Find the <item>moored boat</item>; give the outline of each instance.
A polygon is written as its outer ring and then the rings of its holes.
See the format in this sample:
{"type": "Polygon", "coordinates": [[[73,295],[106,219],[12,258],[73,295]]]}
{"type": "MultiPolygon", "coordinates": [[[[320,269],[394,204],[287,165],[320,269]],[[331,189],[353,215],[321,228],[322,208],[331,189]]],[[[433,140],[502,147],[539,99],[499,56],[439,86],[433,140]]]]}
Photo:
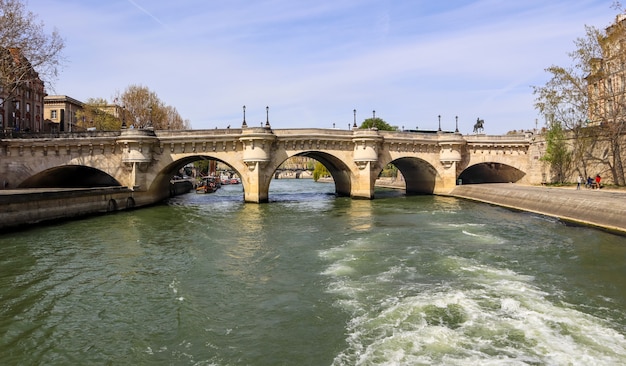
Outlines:
{"type": "Polygon", "coordinates": [[[219,188],[217,183],[214,177],[204,177],[201,182],[201,183],[196,189],[196,193],[212,193],[216,191],[219,188]]]}

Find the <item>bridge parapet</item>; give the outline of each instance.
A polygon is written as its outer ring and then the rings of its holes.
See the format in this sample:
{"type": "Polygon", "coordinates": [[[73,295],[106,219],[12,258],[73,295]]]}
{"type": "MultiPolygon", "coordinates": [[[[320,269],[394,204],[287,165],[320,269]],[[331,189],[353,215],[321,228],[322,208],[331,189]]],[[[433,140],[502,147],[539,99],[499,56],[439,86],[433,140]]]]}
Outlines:
{"type": "Polygon", "coordinates": [[[465,137],[470,152],[474,154],[490,154],[492,153],[525,155],[527,154],[532,143],[532,136],[521,134],[515,135],[493,136],[480,135],[468,136],[465,137]]]}

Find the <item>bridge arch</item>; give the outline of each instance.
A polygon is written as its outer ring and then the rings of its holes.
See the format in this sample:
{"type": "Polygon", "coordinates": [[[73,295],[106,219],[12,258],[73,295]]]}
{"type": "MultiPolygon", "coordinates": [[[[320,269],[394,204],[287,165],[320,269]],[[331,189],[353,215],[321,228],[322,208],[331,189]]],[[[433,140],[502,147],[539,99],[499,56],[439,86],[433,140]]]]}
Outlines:
{"type": "MultiPolygon", "coordinates": [[[[173,176],[178,175],[180,169],[193,162],[204,160],[213,160],[227,165],[240,176],[242,176],[240,171],[236,167],[229,164],[228,162],[211,155],[199,154],[188,155],[170,162],[162,167],[152,181],[149,190],[159,195],[163,195],[169,192],[170,182],[173,176]]],[[[246,182],[242,180],[243,187],[245,192],[246,187],[246,182]]]]}
{"type": "Polygon", "coordinates": [[[340,158],[329,153],[315,150],[305,151],[285,155],[282,160],[276,159],[272,166],[268,166],[267,169],[272,173],[267,175],[269,180],[266,185],[268,192],[266,192],[266,197],[269,192],[269,185],[270,181],[275,175],[276,170],[289,158],[301,156],[304,157],[308,157],[317,161],[324,165],[331,175],[335,184],[335,195],[340,196],[349,197],[351,193],[352,181],[352,174],[347,164],[340,158]]]}
{"type": "Polygon", "coordinates": [[[80,165],[63,165],[44,170],[36,174],[31,176],[20,183],[17,188],[84,188],[101,187],[122,186],[115,178],[103,171],[92,167],[80,165]]]}
{"type": "Polygon", "coordinates": [[[345,162],[339,158],[331,154],[318,151],[309,151],[293,155],[296,156],[305,156],[318,161],[328,170],[335,183],[335,194],[338,196],[349,197],[351,192],[351,171],[345,162]]]}
{"type": "Polygon", "coordinates": [[[520,181],[525,177],[526,173],[520,169],[513,166],[498,162],[481,162],[465,168],[458,177],[462,184],[498,183],[514,183],[520,181]]]}
{"type": "Polygon", "coordinates": [[[434,194],[436,183],[439,175],[434,166],[429,162],[423,159],[415,157],[400,157],[385,164],[381,165],[377,175],[380,173],[387,164],[392,164],[398,168],[405,180],[405,189],[407,195],[434,194]]]}

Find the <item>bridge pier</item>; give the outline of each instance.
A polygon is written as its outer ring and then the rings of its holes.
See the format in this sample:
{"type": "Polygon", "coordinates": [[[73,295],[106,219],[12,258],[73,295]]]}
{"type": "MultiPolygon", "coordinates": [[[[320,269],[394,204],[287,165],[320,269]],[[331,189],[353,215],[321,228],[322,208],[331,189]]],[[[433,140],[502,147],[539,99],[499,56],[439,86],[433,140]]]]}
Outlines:
{"type": "Polygon", "coordinates": [[[369,199],[374,199],[374,193],[375,183],[377,176],[373,171],[373,162],[367,161],[359,164],[359,168],[358,175],[353,178],[352,181],[350,195],[351,198],[369,199]]]}
{"type": "Polygon", "coordinates": [[[379,134],[377,130],[358,130],[354,132],[353,142],[354,146],[353,155],[353,160],[357,168],[351,189],[351,197],[358,198],[373,199],[375,182],[379,169],[378,165],[379,153],[383,139],[379,134]]]}
{"type": "Polygon", "coordinates": [[[440,154],[439,159],[443,169],[440,169],[440,175],[439,184],[435,185],[434,193],[443,194],[447,193],[455,188],[458,174],[458,166],[462,159],[462,153],[465,142],[461,135],[456,134],[444,139],[440,139],[439,143],[440,147],[440,154]]]}
{"type": "Polygon", "coordinates": [[[244,198],[245,202],[260,203],[268,202],[269,190],[269,183],[271,180],[274,169],[268,169],[268,164],[271,160],[271,150],[276,137],[270,128],[249,128],[242,130],[242,135],[239,139],[243,146],[242,159],[249,172],[245,174],[246,184],[244,187],[244,198]]]}
{"type": "Polygon", "coordinates": [[[148,174],[149,167],[152,163],[154,154],[155,145],[158,140],[153,130],[141,130],[129,129],[123,130],[117,143],[121,146],[122,154],[122,162],[126,168],[127,175],[123,179],[119,179],[121,183],[132,189],[148,190],[149,179],[148,174]]]}
{"type": "Polygon", "coordinates": [[[250,203],[267,203],[269,199],[269,183],[271,180],[271,172],[269,172],[269,177],[263,168],[264,164],[257,161],[255,162],[247,162],[249,172],[243,175],[243,179],[242,183],[244,186],[244,201],[250,203]]]}

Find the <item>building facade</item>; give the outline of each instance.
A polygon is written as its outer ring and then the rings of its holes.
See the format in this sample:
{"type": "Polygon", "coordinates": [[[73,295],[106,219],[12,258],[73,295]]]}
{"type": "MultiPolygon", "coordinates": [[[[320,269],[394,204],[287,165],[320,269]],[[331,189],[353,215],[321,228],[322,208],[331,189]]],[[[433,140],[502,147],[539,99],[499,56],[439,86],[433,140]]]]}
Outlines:
{"type": "Polygon", "coordinates": [[[10,131],[40,132],[45,130],[43,113],[44,95],[44,84],[37,73],[26,59],[22,55],[18,49],[1,49],[2,65],[7,66],[6,71],[1,75],[2,81],[0,84],[0,130],[7,132],[10,131]]]}
{"type": "Polygon", "coordinates": [[[46,126],[46,132],[69,132],[86,129],[81,125],[80,127],[75,113],[83,109],[84,103],[68,96],[63,95],[44,96],[44,115],[46,126]]]}
{"type": "Polygon", "coordinates": [[[591,60],[591,73],[586,77],[589,106],[588,117],[588,125],[594,126],[623,120],[626,113],[626,15],[618,15],[614,23],[607,28],[604,36],[600,41],[602,57],[591,60]]]}

